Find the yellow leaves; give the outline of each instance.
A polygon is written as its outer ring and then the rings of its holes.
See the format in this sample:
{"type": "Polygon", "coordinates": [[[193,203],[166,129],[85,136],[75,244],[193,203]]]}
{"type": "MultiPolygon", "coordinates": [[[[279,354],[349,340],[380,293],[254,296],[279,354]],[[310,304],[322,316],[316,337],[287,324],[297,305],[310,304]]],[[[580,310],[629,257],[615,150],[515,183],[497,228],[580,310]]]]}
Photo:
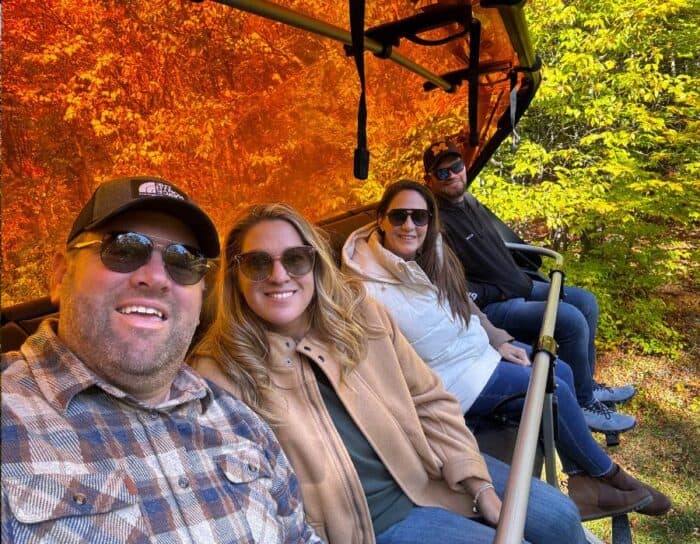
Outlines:
{"type": "Polygon", "coordinates": [[[64,121],[71,121],[75,119],[76,115],[76,111],[74,106],[73,105],[69,105],[66,109],[63,117],[64,121]]]}
{"type": "Polygon", "coordinates": [[[77,36],[75,43],[65,45],[62,49],[62,53],[69,57],[71,57],[76,53],[83,47],[83,43],[82,36],[77,36]]]}
{"type": "MultiPolygon", "coordinates": [[[[700,398],[696,397],[691,400],[689,407],[690,411],[694,413],[700,413],[700,398]]],[[[696,537],[700,537],[700,528],[694,528],[693,533],[696,537]]]]}
{"type": "Polygon", "coordinates": [[[98,118],[93,118],[90,122],[93,130],[98,137],[111,135],[117,131],[119,127],[117,116],[111,110],[103,110],[98,118]]]}
{"type": "Polygon", "coordinates": [[[45,66],[52,64],[56,64],[64,60],[69,59],[84,48],[86,43],[85,38],[79,34],[74,36],[69,36],[65,42],[59,41],[52,43],[42,44],[43,46],[41,53],[28,53],[25,57],[29,60],[45,66]]]}
{"type": "Polygon", "coordinates": [[[631,190],[642,193],[647,193],[656,189],[669,192],[682,193],[684,192],[684,185],[681,183],[668,181],[657,179],[651,179],[640,182],[635,182],[628,185],[631,190]]]}
{"type": "Polygon", "coordinates": [[[157,166],[163,163],[166,158],[166,155],[160,151],[147,151],[145,150],[141,152],[142,156],[148,160],[153,164],[157,166]]]}
{"type": "Polygon", "coordinates": [[[363,205],[378,201],[381,197],[384,191],[384,186],[377,180],[370,177],[367,181],[361,182],[360,186],[352,189],[353,196],[355,196],[363,205]]]}

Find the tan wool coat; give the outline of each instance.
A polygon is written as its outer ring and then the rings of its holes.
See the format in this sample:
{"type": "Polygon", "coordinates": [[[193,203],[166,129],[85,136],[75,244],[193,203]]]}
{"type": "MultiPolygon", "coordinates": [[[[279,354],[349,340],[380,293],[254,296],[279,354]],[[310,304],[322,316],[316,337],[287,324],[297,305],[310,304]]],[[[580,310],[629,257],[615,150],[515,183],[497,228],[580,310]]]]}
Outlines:
{"type": "MultiPolygon", "coordinates": [[[[298,342],[275,334],[268,334],[271,350],[268,367],[274,392],[264,401],[279,422],[272,425],[299,478],[308,521],[323,538],[334,544],[375,543],[370,515],[359,477],[325,406],[311,365],[316,365],[325,373],[346,410],[404,492],[417,505],[442,507],[465,516],[471,516],[472,498],[460,483],[468,477],[491,481],[475,439],[466,427],[458,402],[445,391],[439,378],[417,355],[402,335],[393,319],[383,306],[369,298],[363,303],[370,325],[383,331],[369,336],[367,355],[348,375],[341,379],[341,368],[332,345],[311,333],[298,342]]],[[[236,395],[239,389],[212,359],[199,358],[192,364],[200,373],[236,395]]]]}

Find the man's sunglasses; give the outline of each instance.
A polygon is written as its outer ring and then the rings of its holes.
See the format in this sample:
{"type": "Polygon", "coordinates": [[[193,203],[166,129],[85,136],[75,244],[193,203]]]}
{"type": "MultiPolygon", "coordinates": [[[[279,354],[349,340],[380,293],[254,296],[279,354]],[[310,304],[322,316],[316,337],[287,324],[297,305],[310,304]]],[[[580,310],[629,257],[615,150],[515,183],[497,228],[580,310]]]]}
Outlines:
{"type": "Polygon", "coordinates": [[[458,160],[448,167],[444,168],[440,168],[435,171],[435,175],[438,180],[445,181],[450,177],[450,173],[457,174],[463,170],[465,166],[464,162],[462,160],[458,160]]]}
{"type": "Polygon", "coordinates": [[[121,273],[129,273],[134,271],[148,263],[155,248],[161,251],[165,269],[172,280],[176,283],[182,285],[193,285],[200,281],[206,274],[210,266],[206,257],[197,249],[178,242],[148,236],[135,232],[116,232],[107,234],[102,240],[96,240],[81,242],[68,246],[69,250],[81,249],[99,244],[101,261],[111,271],[121,273]]]}
{"type": "Polygon", "coordinates": [[[397,208],[387,212],[387,218],[390,224],[395,227],[398,227],[404,224],[409,216],[410,216],[414,225],[418,227],[427,225],[430,220],[431,216],[428,210],[422,209],[409,209],[397,208]]]}
{"type": "Polygon", "coordinates": [[[299,246],[285,249],[280,256],[273,256],[266,252],[262,251],[256,251],[235,255],[234,260],[242,274],[250,280],[254,282],[261,282],[270,278],[272,274],[274,266],[274,261],[279,260],[286,271],[290,276],[295,277],[303,276],[311,271],[314,265],[315,259],[315,249],[310,246],[299,246]]]}

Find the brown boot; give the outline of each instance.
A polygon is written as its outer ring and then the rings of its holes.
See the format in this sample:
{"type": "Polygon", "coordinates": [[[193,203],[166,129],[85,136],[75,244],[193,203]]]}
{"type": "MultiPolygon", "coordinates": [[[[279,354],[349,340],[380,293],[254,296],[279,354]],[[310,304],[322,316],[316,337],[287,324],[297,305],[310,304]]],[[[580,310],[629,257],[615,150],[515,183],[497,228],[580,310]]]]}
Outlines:
{"type": "Polygon", "coordinates": [[[568,495],[578,507],[582,521],[617,515],[633,511],[650,503],[653,499],[645,489],[625,490],[616,488],[603,477],[593,477],[583,473],[570,476],[568,480],[568,495]]]}
{"type": "Polygon", "coordinates": [[[652,501],[648,504],[637,510],[639,513],[652,516],[662,515],[668,512],[672,505],[668,497],[654,488],[638,480],[627,473],[619,466],[615,465],[611,474],[603,477],[607,481],[616,488],[624,491],[645,490],[651,495],[652,501]]]}

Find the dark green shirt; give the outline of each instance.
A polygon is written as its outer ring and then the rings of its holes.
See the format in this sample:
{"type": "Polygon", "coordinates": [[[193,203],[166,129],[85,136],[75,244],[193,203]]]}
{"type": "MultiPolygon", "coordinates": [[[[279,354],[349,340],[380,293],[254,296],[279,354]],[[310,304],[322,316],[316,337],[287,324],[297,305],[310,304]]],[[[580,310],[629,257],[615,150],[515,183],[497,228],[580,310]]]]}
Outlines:
{"type": "Polygon", "coordinates": [[[331,418],[349,454],[360,479],[369,508],[375,535],[378,535],[407,516],[414,505],[401,489],[355,423],[349,415],[323,372],[313,365],[322,397],[331,418]]]}

